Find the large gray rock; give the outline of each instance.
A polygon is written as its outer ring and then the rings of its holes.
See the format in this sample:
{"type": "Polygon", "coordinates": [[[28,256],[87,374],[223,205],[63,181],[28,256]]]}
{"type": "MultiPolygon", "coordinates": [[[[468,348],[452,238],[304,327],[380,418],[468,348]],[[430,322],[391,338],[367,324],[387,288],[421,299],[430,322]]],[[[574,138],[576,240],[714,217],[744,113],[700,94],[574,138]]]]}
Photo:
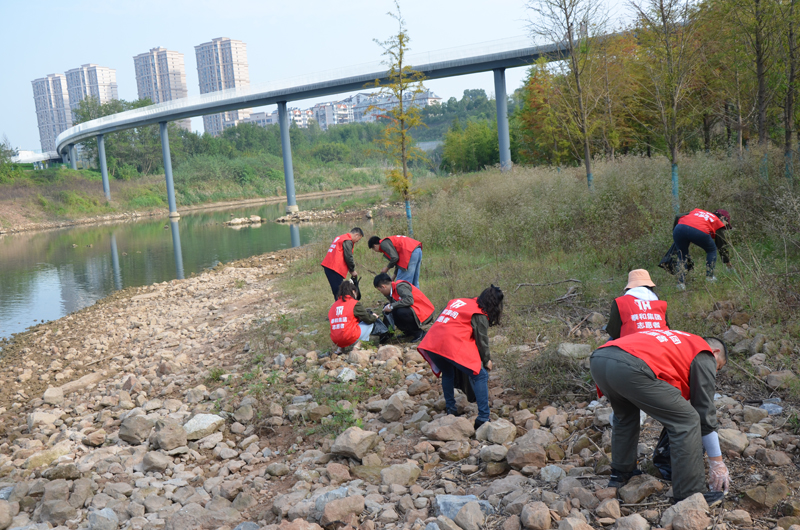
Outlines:
{"type": "Polygon", "coordinates": [[[638,513],[635,513],[628,516],[618,518],[616,521],[616,530],[650,530],[650,525],[646,519],[638,513]]]}
{"type": "Polygon", "coordinates": [[[525,437],[518,440],[516,444],[510,447],[506,456],[509,465],[513,468],[518,470],[528,466],[534,466],[540,468],[545,467],[547,458],[545,449],[540,445],[529,440],[523,440],[525,437]]]}
{"type": "Polygon", "coordinates": [[[105,508],[101,510],[91,512],[88,517],[88,530],[117,530],[119,526],[119,518],[112,508],[105,508]]]}
{"type": "Polygon", "coordinates": [[[519,444],[530,442],[545,447],[557,441],[556,437],[552,433],[547,430],[539,428],[529,430],[524,436],[522,436],[515,441],[519,444]]]}
{"type": "Polygon", "coordinates": [[[697,493],[666,509],[662,514],[660,522],[662,528],[666,528],[674,522],[675,518],[681,515],[685,515],[691,512],[698,512],[704,514],[708,513],[708,505],[702,493],[697,493]]]}
{"type": "Polygon", "coordinates": [[[796,378],[795,374],[790,370],[783,370],[770,373],[766,378],[767,385],[773,388],[782,388],[788,385],[792,381],[796,378]]]}
{"type": "Polygon", "coordinates": [[[389,423],[398,421],[404,414],[404,405],[401,397],[395,394],[386,400],[381,410],[380,415],[382,420],[389,423]]]}
{"type": "Polygon", "coordinates": [[[77,515],[77,511],[65,500],[53,500],[44,502],[41,506],[40,518],[42,522],[47,522],[56,526],[64,524],[68,519],[74,519],[77,515]]]}
{"type": "Polygon", "coordinates": [[[13,518],[13,514],[11,506],[7,500],[0,500],[0,530],[4,530],[8,528],[11,524],[13,518]]]}
{"type": "Polygon", "coordinates": [[[619,496],[625,504],[637,504],[641,502],[650,495],[663,490],[664,486],[660,481],[649,475],[643,474],[644,475],[635,476],[624,486],[618,489],[619,496]]]}
{"type": "Polygon", "coordinates": [[[138,445],[144,442],[148,438],[153,427],[153,421],[141,415],[125,418],[121,423],[118,436],[122,440],[134,445],[138,445]]]}
{"type": "Polygon", "coordinates": [[[550,512],[547,505],[542,502],[534,502],[523,507],[520,517],[520,521],[523,527],[528,530],[549,530],[551,526],[551,519],[550,512]]]}
{"type": "Polygon", "coordinates": [[[485,517],[480,504],[476,501],[470,501],[463,506],[458,512],[454,520],[456,524],[464,530],[480,530],[483,526],[485,522],[485,517]]]}
{"type": "Polygon", "coordinates": [[[352,495],[347,497],[334,500],[325,505],[320,522],[323,526],[327,526],[337,522],[343,522],[351,515],[358,515],[365,510],[365,498],[361,495],[352,495]]]}
{"type": "Polygon", "coordinates": [[[155,430],[154,439],[156,447],[166,451],[170,451],[176,448],[187,445],[187,432],[179,423],[169,420],[158,420],[155,425],[155,430]]]}
{"type": "Polygon", "coordinates": [[[485,440],[495,444],[504,444],[512,442],[516,437],[517,431],[516,426],[507,420],[501,418],[494,421],[484,423],[475,434],[476,439],[481,440],[485,440]]]}
{"type": "Polygon", "coordinates": [[[363,430],[355,426],[347,429],[335,439],[334,443],[331,448],[331,453],[347,456],[361,460],[378,441],[378,437],[377,433],[363,430]]]}
{"type": "Polygon", "coordinates": [[[493,481],[484,493],[488,497],[492,495],[504,495],[514,491],[518,491],[522,489],[522,486],[529,481],[526,477],[519,475],[507,475],[505,478],[493,481]]]}
{"type": "Polygon", "coordinates": [[[743,415],[745,423],[757,423],[768,416],[768,412],[765,410],[758,407],[753,407],[746,404],[743,409],[743,415]]]}
{"type": "Polygon", "coordinates": [[[429,438],[434,440],[445,441],[460,440],[469,439],[475,432],[473,423],[466,418],[449,415],[433,421],[422,427],[422,432],[429,438]]]}
{"type": "Polygon", "coordinates": [[[58,406],[62,405],[64,401],[64,395],[62,387],[49,387],[44,393],[43,398],[44,402],[51,405],[58,406]]]}
{"type": "Polygon", "coordinates": [[[223,526],[233,526],[239,522],[240,514],[237,510],[230,508],[219,510],[208,510],[196,503],[191,503],[184,506],[168,518],[165,526],[165,530],[215,530],[223,526]]]}
{"type": "Polygon", "coordinates": [[[197,414],[182,426],[186,430],[187,440],[198,440],[212,434],[221,428],[225,424],[225,420],[220,416],[212,414],[197,414]]]}
{"type": "Polygon", "coordinates": [[[477,501],[485,515],[493,515],[495,511],[488,501],[480,500],[474,495],[437,495],[434,499],[432,505],[432,516],[436,517],[441,515],[454,520],[461,508],[470,501],[477,501]]]}
{"type": "Polygon", "coordinates": [[[562,478],[566,477],[566,473],[561,467],[554,465],[547,465],[541,469],[540,475],[540,479],[546,482],[551,483],[558,483],[562,478]]]}
{"type": "Polygon", "coordinates": [[[172,462],[172,459],[168,456],[156,451],[152,451],[145,454],[143,458],[142,466],[145,473],[152,472],[162,472],[166,470],[172,462]]]}
{"type": "Polygon", "coordinates": [[[408,486],[415,483],[421,472],[416,462],[412,460],[408,460],[402,464],[395,464],[381,470],[381,480],[383,485],[397,485],[408,486]]]}
{"type": "Polygon", "coordinates": [[[42,477],[52,481],[57,479],[74,480],[78,479],[81,475],[76,465],[72,463],[62,464],[46,470],[42,473],[42,477]]]}
{"type": "Polygon", "coordinates": [[[498,462],[503,461],[506,457],[508,450],[505,446],[501,445],[489,445],[491,446],[486,446],[481,449],[479,454],[480,458],[483,462],[498,462]]]}
{"type": "Polygon", "coordinates": [[[720,448],[723,452],[732,451],[736,452],[740,454],[749,446],[749,440],[745,434],[735,429],[719,429],[717,432],[719,438],[720,448]]]}

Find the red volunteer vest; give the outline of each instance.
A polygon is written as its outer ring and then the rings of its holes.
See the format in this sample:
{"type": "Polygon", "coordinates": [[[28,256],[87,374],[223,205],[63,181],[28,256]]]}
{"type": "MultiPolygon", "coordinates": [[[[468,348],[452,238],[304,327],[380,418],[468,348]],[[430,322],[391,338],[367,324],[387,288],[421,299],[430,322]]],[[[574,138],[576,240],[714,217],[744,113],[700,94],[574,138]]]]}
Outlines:
{"type": "MultiPolygon", "coordinates": [[[[407,268],[410,260],[411,254],[414,250],[422,245],[420,242],[409,237],[397,235],[398,236],[390,236],[381,241],[388,239],[392,242],[398,254],[398,266],[404,269],[407,268]]],[[[384,251],[384,255],[389,258],[384,251]]]]}
{"type": "Polygon", "coordinates": [[[657,378],[679,389],[685,399],[690,400],[689,376],[691,363],[700,352],[705,351],[711,352],[711,348],[705,340],[698,336],[680,331],[672,331],[668,330],[660,331],[653,330],[638,332],[606,343],[599,348],[615,346],[644,361],[651,369],[657,378]]]}
{"type": "Polygon", "coordinates": [[[344,348],[349,346],[356,342],[361,336],[361,331],[359,326],[359,322],[354,315],[353,309],[358,301],[349,296],[345,296],[343,301],[340,299],[335,302],[330,309],[328,315],[331,331],[331,340],[338,346],[344,348]]]}
{"type": "Polygon", "coordinates": [[[411,286],[412,294],[414,301],[411,308],[417,316],[420,323],[424,322],[434,313],[434,306],[426,296],[417,288],[408,282],[401,279],[400,281],[392,282],[392,297],[395,301],[399,301],[401,299],[397,292],[397,284],[401,283],[405,283],[411,286]]]}
{"type": "Polygon", "coordinates": [[[687,225],[702,231],[714,237],[717,230],[725,227],[725,225],[715,214],[699,209],[695,209],[688,214],[682,217],[678,220],[678,224],[687,225]]]}
{"type": "Polygon", "coordinates": [[[622,324],[620,332],[620,338],[639,331],[645,331],[653,329],[658,330],[664,330],[669,329],[666,323],[666,315],[667,303],[663,301],[649,301],[641,300],[631,295],[626,295],[616,299],[622,324]]]}
{"type": "MultiPolygon", "coordinates": [[[[448,359],[470,370],[476,375],[481,371],[482,364],[475,340],[471,321],[472,315],[484,313],[478,306],[476,298],[452,299],[436,320],[419,345],[418,351],[430,362],[423,351],[430,351],[448,359]]],[[[434,372],[438,377],[439,373],[434,372]]]]}
{"type": "Polygon", "coordinates": [[[324,259],[321,263],[322,266],[332,270],[344,277],[348,274],[349,270],[345,261],[342,246],[344,241],[352,240],[352,237],[350,233],[346,233],[335,238],[331,244],[324,259]]]}

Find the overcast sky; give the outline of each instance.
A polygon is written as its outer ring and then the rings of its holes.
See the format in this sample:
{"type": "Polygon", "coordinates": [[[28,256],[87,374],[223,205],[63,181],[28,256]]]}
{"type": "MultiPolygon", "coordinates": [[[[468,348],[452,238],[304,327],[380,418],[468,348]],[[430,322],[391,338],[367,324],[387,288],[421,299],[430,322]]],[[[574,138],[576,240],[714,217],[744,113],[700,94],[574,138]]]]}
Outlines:
{"type": "MultiPolygon", "coordinates": [[[[3,45],[5,66],[0,77],[0,136],[5,133],[15,148],[36,150],[40,148],[31,80],[53,73],[61,73],[89,62],[116,69],[120,99],[137,100],[133,56],[158,46],[184,53],[189,96],[199,94],[194,46],[220,36],[246,42],[250,77],[253,84],[380,60],[381,49],[372,39],[387,39],[398,26],[386,13],[394,6],[389,0],[347,0],[339,3],[328,0],[190,0],[58,0],[0,0],[0,20],[4,21],[0,39],[3,45]]],[[[401,5],[411,40],[411,53],[437,50],[528,34],[525,0],[401,0],[401,5]]],[[[460,96],[465,89],[481,88],[493,96],[493,73],[484,73],[426,82],[427,86],[444,99],[460,96]]],[[[526,68],[507,70],[507,85],[509,93],[521,85],[526,68]]],[[[344,95],[289,103],[302,108],[344,95]]],[[[193,129],[202,132],[202,118],[192,120],[193,129]]]]}

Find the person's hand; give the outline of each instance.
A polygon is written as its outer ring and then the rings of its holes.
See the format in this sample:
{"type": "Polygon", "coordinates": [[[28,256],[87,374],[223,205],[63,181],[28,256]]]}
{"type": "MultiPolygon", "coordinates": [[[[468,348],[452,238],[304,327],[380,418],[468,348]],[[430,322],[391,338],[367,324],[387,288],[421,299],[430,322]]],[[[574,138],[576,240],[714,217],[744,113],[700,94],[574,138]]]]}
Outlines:
{"type": "Polygon", "coordinates": [[[391,304],[386,304],[383,309],[384,314],[385,313],[389,313],[392,312],[392,308],[391,304]]]}
{"type": "Polygon", "coordinates": [[[355,270],[350,273],[351,278],[355,278],[359,275],[358,274],[355,270]]]}
{"type": "Polygon", "coordinates": [[[490,360],[485,364],[485,368],[487,371],[491,371],[493,367],[493,364],[491,360],[490,360]]]}
{"type": "Polygon", "coordinates": [[[381,269],[381,273],[388,273],[389,269],[388,267],[385,267],[381,269]]]}
{"type": "Polygon", "coordinates": [[[722,491],[726,493],[728,492],[730,484],[730,477],[729,472],[724,462],[723,462],[719,456],[720,460],[709,459],[709,486],[712,491],[722,491]]]}

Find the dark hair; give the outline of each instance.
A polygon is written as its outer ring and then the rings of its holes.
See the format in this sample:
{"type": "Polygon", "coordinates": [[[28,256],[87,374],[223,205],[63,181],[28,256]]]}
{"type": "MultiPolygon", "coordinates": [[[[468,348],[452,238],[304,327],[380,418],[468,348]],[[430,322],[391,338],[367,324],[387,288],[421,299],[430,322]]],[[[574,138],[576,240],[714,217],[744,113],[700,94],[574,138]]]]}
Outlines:
{"type": "Polygon", "coordinates": [[[714,337],[702,337],[708,343],[711,348],[721,350],[721,356],[724,364],[726,364],[728,359],[728,354],[727,347],[724,341],[718,338],[714,337]]]}
{"type": "Polygon", "coordinates": [[[382,239],[378,236],[372,236],[368,241],[368,246],[370,249],[375,245],[379,245],[382,239]]]}
{"type": "Polygon", "coordinates": [[[351,235],[352,234],[355,234],[360,236],[362,237],[365,235],[364,234],[362,229],[358,227],[355,227],[350,230],[351,235]]]}
{"type": "Polygon", "coordinates": [[[354,283],[350,280],[346,280],[341,283],[337,293],[337,299],[343,300],[345,296],[350,296],[356,299],[357,289],[354,283]]]}
{"type": "Polygon", "coordinates": [[[390,284],[392,281],[391,277],[386,273],[382,273],[377,275],[374,279],[373,284],[376,288],[381,285],[390,284]]]}
{"type": "Polygon", "coordinates": [[[477,299],[477,303],[480,309],[484,311],[488,318],[490,326],[499,325],[501,316],[503,311],[503,303],[504,295],[501,289],[493,285],[483,291],[477,299]]]}

